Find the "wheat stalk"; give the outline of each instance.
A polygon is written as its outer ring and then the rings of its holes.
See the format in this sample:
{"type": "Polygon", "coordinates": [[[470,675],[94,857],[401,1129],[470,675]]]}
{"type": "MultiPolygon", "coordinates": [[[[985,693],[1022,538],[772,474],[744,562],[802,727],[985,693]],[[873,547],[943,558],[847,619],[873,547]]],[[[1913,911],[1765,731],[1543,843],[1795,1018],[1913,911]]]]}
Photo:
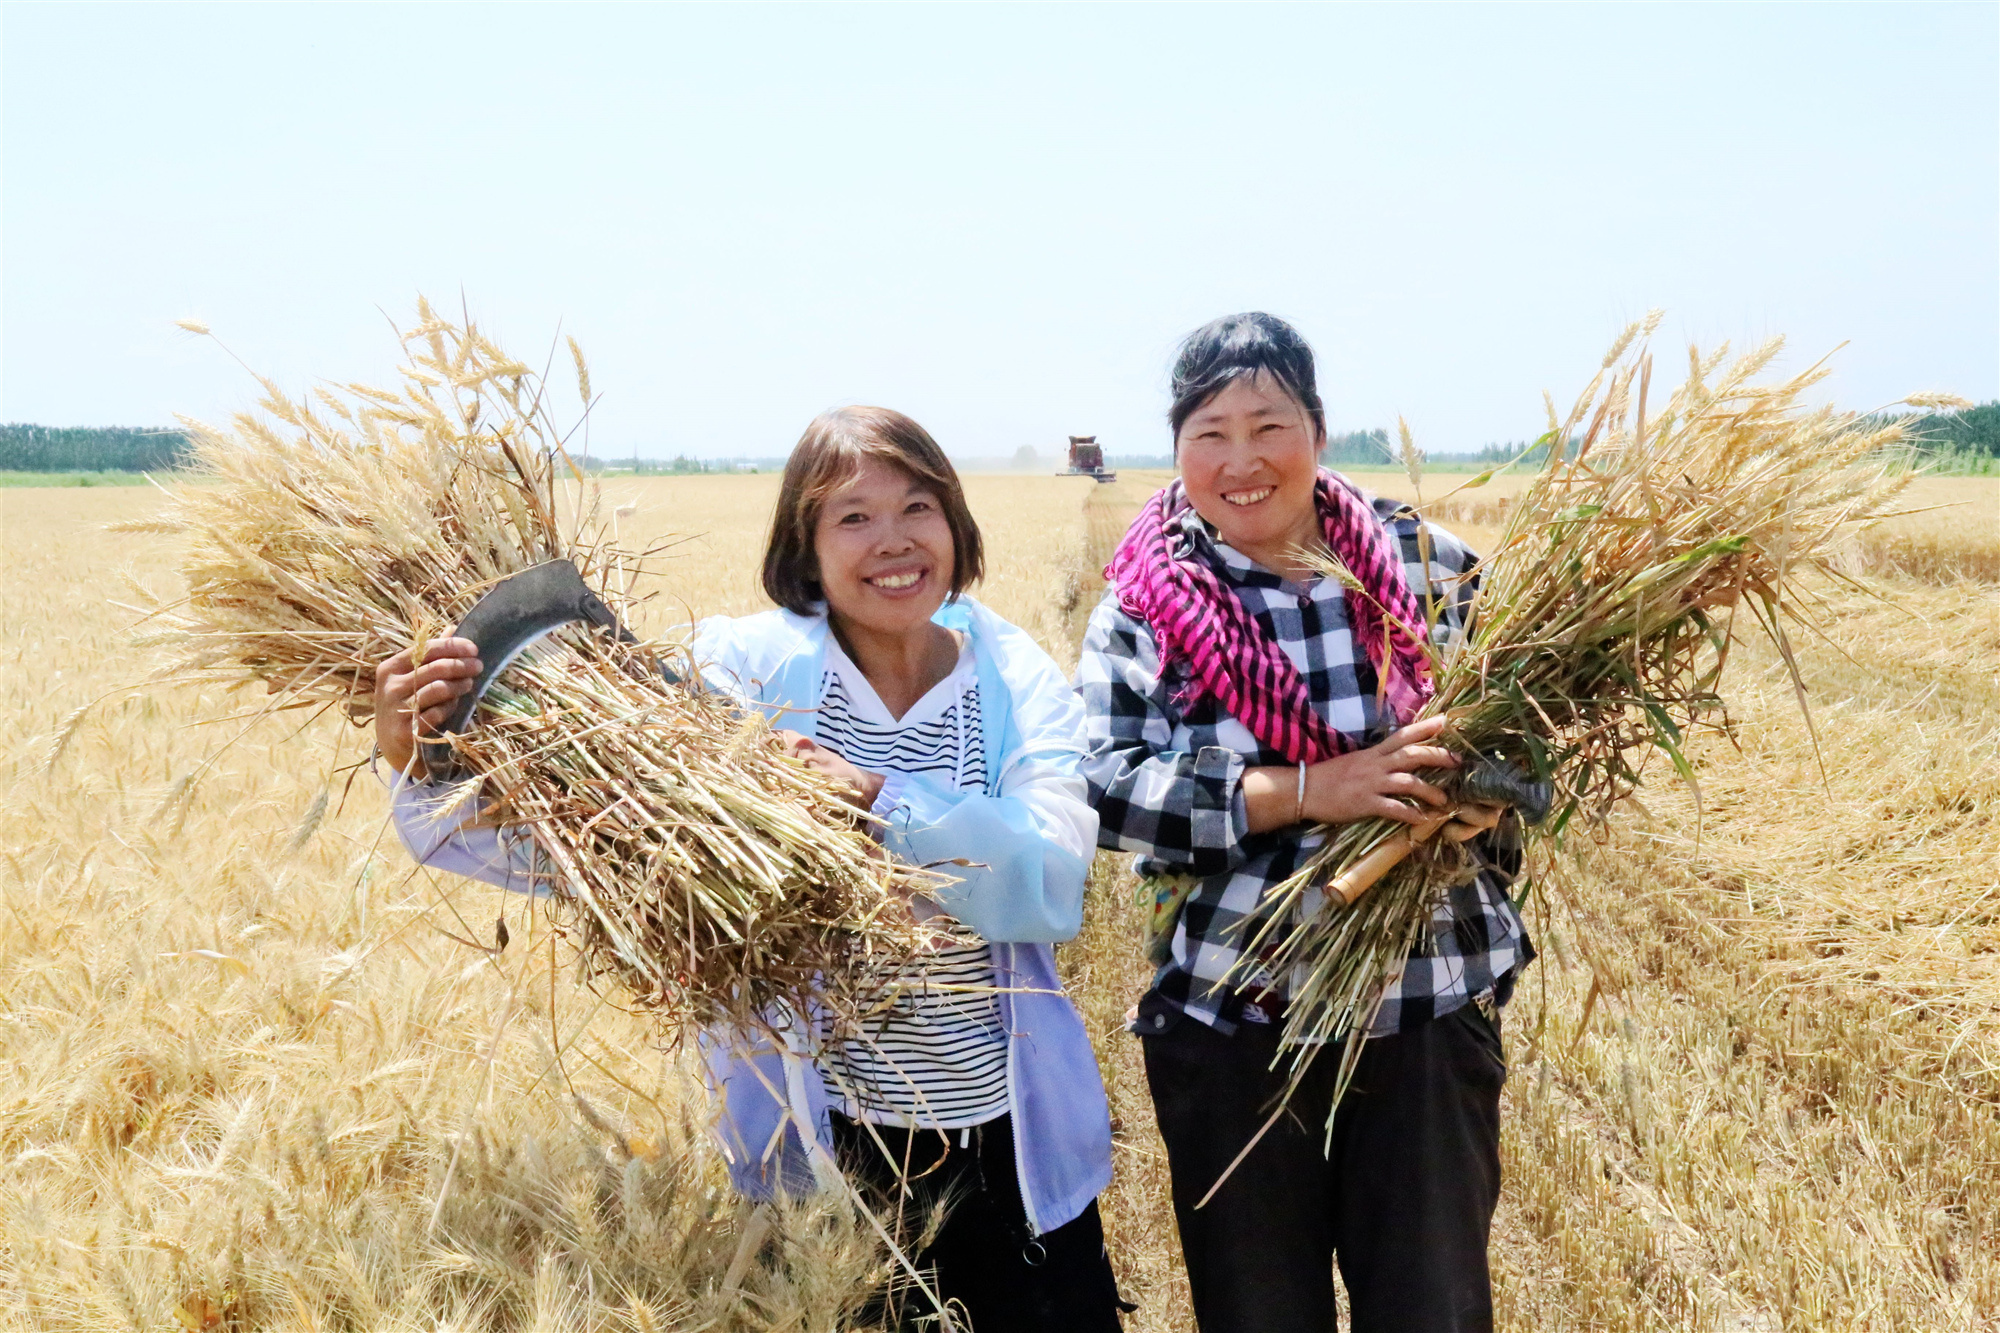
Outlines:
{"type": "MultiPolygon", "coordinates": [[[[1690,728],[1727,725],[1720,685],[1731,647],[1748,622],[1769,637],[1798,684],[1786,624],[1811,624],[1798,576],[1827,564],[1841,538],[1882,515],[1910,474],[1899,458],[1900,427],[1804,401],[1823,365],[1768,385],[1755,381],[1779,349],[1775,341],[1723,366],[1724,353],[1690,350],[1690,376],[1655,415],[1647,415],[1654,316],[1626,330],[1577,404],[1536,443],[1547,454],[1539,474],[1512,508],[1498,549],[1484,561],[1467,632],[1434,666],[1437,691],[1422,715],[1451,719],[1440,741],[1465,756],[1500,756],[1555,784],[1554,811],[1530,836],[1530,845],[1558,846],[1568,832],[1600,824],[1640,783],[1647,754],[1660,753],[1698,794],[1683,740],[1690,728]]],[[[1325,842],[1292,877],[1271,890],[1250,932],[1241,968],[1264,967],[1296,977],[1284,1034],[1298,1075],[1318,1045],[1364,1028],[1388,977],[1424,938],[1446,886],[1471,873],[1467,851],[1443,839],[1424,846],[1350,907],[1321,889],[1407,826],[1371,819],[1324,830],[1325,842]]],[[[1348,1042],[1341,1088],[1360,1047],[1348,1042]]],[[[1426,778],[1449,786],[1453,774],[1432,771],[1426,778]]],[[[1404,459],[1419,456],[1406,436],[1404,459]]]]}
{"type": "MultiPolygon", "coordinates": [[[[562,926],[573,934],[594,974],[610,978],[673,1030],[688,1022],[753,1024],[774,1007],[842,1006],[861,989],[869,961],[906,953],[912,941],[898,893],[933,880],[882,857],[861,816],[829,783],[783,753],[763,717],[704,687],[683,650],[665,642],[626,643],[580,629],[547,638],[487,693],[473,728],[454,743],[484,794],[483,818],[529,836],[562,926]]],[[[273,708],[339,708],[358,723],[370,719],[375,663],[447,632],[496,581],[556,557],[573,560],[623,621],[632,611],[618,576],[635,558],[611,546],[581,474],[569,460],[541,378],[468,324],[454,325],[420,302],[399,389],[353,384],[296,401],[266,379],[261,404],[223,428],[189,421],[198,484],[179,486],[163,527],[182,535],[187,598],[155,614],[171,652],[159,678],[263,685],[273,708]]],[[[571,342],[580,393],[591,392],[586,362],[571,342]]]]}

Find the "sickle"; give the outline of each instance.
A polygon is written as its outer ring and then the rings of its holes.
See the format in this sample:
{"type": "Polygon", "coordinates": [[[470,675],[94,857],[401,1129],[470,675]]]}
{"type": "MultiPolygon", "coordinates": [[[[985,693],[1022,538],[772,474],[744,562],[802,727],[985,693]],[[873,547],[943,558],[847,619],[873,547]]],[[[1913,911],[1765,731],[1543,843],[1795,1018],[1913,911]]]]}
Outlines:
{"type": "Polygon", "coordinates": [[[1460,784],[1461,796],[1472,801],[1512,806],[1526,825],[1538,825],[1548,816],[1554,795],[1552,783],[1546,779],[1538,779],[1522,765],[1492,755],[1479,759],[1464,772],[1460,784]]]}
{"type": "MultiPolygon", "coordinates": [[[[442,729],[445,734],[462,734],[469,729],[476,706],[494,679],[532,643],[562,625],[582,622],[610,632],[623,643],[637,642],[636,637],[622,627],[608,606],[587,586],[572,561],[557,558],[503,579],[486,592],[458,625],[453,634],[476,643],[482,668],[469,691],[461,697],[442,729]]],[[[434,780],[453,781],[465,776],[450,740],[421,740],[420,747],[425,764],[434,780]]],[[[672,671],[662,669],[670,682],[679,680],[672,671]]]]}
{"type": "MultiPolygon", "coordinates": [[[[1552,782],[1536,778],[1521,766],[1494,756],[1483,756],[1463,771],[1459,784],[1460,796],[1468,801],[1510,805],[1525,824],[1536,825],[1548,816],[1553,798],[1552,782]]],[[[1331,881],[1327,888],[1350,906],[1419,844],[1428,840],[1451,819],[1455,807],[1428,814],[1422,822],[1399,829],[1331,881]]]]}

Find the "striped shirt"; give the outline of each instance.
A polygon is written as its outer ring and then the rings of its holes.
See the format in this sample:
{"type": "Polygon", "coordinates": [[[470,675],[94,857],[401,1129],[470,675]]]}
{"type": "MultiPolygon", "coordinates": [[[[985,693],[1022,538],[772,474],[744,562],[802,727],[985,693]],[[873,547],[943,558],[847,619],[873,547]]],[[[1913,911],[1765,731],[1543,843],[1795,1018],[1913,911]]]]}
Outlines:
{"type": "MultiPolygon", "coordinates": [[[[1181,909],[1167,960],[1147,998],[1231,1033],[1238,1021],[1265,1021],[1228,982],[1271,888],[1289,877],[1322,840],[1298,827],[1250,834],[1240,784],[1244,767],[1287,764],[1208,696],[1182,709],[1186,668],[1162,671],[1151,628],[1123,611],[1113,590],[1095,609],[1086,632],[1077,674],[1087,713],[1085,774],[1100,818],[1100,845],[1138,852],[1140,875],[1192,874],[1202,880],[1181,909]]],[[[1453,888],[1438,904],[1428,937],[1388,979],[1369,1034],[1407,1030],[1470,1002],[1504,1001],[1515,972],[1535,956],[1508,890],[1519,865],[1518,826],[1511,816],[1473,845],[1483,863],[1474,881],[1453,888]]],[[[1189,508],[1178,519],[1181,557],[1199,559],[1213,568],[1297,668],[1322,719],[1357,742],[1381,740],[1374,669],[1353,643],[1339,581],[1327,577],[1307,586],[1284,579],[1222,542],[1189,508]]],[[[1392,500],[1376,499],[1374,508],[1402,555],[1406,577],[1422,606],[1438,606],[1433,639],[1443,649],[1461,632],[1477,586],[1476,557],[1459,541],[1392,500]]],[[[1249,979],[1253,987],[1283,995],[1290,979],[1262,973],[1249,979]]]]}
{"type": "MultiPolygon", "coordinates": [[[[833,1104],[852,1118],[898,1127],[957,1128],[985,1123],[1008,1111],[1007,1040],[995,998],[991,947],[974,933],[960,926],[944,945],[920,958],[886,970],[880,978],[893,999],[856,1034],[832,1046],[819,1063],[833,1104]]],[[[976,668],[968,648],[952,672],[898,719],[892,718],[866,679],[835,643],[830,643],[816,727],[817,742],[865,771],[922,775],[962,790],[986,789],[985,756],[976,668]]]]}

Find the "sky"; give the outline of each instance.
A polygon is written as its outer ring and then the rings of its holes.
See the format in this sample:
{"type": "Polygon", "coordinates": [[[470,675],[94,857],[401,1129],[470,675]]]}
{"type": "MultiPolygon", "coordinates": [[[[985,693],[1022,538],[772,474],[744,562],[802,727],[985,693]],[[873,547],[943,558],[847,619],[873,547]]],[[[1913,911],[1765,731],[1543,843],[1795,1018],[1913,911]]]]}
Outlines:
{"type": "Polygon", "coordinates": [[[1660,306],[1662,368],[1684,366],[1684,343],[1786,336],[1793,368],[1839,350],[1829,396],[1868,409],[1921,389],[2000,397],[2000,5],[934,6],[15,5],[0,8],[0,420],[148,426],[228,416],[256,396],[242,366],[174,321],[203,320],[234,355],[286,386],[389,376],[418,294],[471,314],[517,356],[539,362],[565,333],[582,342],[601,401],[590,419],[594,453],[781,456],[819,410],[862,401],[906,410],[961,457],[1059,451],[1068,433],[1095,433],[1113,454],[1167,453],[1167,380],[1177,341],[1208,318],[1258,308],[1292,320],[1314,345],[1333,430],[1411,424],[1421,445],[1440,454],[1538,434],[1544,388],[1566,403],[1624,324],[1660,306]]]}

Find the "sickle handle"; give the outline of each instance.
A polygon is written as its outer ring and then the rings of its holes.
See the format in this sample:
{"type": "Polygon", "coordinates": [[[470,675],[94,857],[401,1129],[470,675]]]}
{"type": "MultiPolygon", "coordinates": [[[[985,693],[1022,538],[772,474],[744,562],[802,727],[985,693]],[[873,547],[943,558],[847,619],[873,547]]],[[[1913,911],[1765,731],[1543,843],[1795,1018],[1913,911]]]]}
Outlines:
{"type": "Polygon", "coordinates": [[[1350,906],[1395,866],[1410,855],[1417,844],[1427,841],[1450,820],[1454,811],[1449,810],[1427,816],[1423,822],[1401,828],[1331,881],[1328,889],[1350,906]]]}

